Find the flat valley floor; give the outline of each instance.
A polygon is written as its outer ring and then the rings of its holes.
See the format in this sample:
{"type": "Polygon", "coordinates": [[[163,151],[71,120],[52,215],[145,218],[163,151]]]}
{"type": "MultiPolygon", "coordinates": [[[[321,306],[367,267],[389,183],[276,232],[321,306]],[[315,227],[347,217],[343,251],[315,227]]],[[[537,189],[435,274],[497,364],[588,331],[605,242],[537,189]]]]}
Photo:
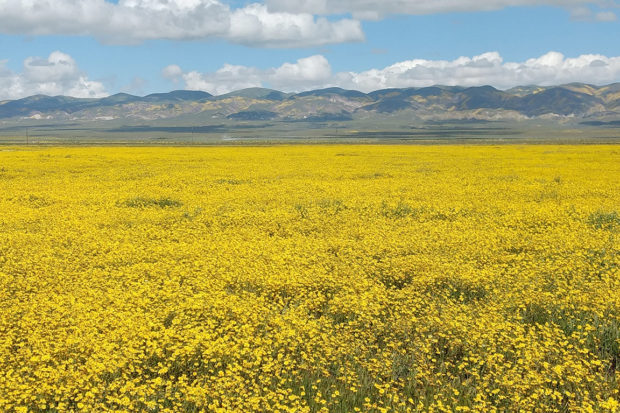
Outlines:
{"type": "Polygon", "coordinates": [[[620,403],[620,147],[616,145],[394,146],[354,146],[192,147],[0,147],[0,411],[8,411],[291,412],[527,411],[618,411],[620,403]]]}

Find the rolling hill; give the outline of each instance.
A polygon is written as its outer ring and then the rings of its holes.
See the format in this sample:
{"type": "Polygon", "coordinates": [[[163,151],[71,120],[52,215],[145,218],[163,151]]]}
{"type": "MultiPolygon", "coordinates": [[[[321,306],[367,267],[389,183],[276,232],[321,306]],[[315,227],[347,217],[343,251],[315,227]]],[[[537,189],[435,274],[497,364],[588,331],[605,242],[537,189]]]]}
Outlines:
{"type": "Polygon", "coordinates": [[[29,120],[86,121],[179,119],[228,120],[242,122],[268,120],[306,122],[343,121],[373,117],[386,118],[396,116],[435,120],[464,119],[504,119],[517,120],[556,117],[569,117],[587,121],[612,122],[620,119],[620,84],[597,86],[585,84],[570,84],[555,87],[523,86],[503,91],[489,86],[474,87],[438,86],[419,88],[386,89],[367,93],[335,87],[298,93],[286,93],[266,88],[251,88],[216,96],[200,91],[179,90],[166,93],[156,93],[142,97],[121,93],[98,99],[84,99],[62,96],[50,96],[38,95],[16,100],[0,101],[0,118],[14,122],[29,120]]]}

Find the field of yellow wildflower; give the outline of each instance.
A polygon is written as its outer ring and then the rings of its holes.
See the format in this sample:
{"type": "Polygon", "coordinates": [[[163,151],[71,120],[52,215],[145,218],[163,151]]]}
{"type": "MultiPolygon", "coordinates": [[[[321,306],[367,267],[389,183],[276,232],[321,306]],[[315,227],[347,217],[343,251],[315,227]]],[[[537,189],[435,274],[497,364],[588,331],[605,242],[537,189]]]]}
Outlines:
{"type": "Polygon", "coordinates": [[[601,411],[618,412],[620,396],[620,146],[314,146],[179,148],[0,148],[0,412],[74,411],[215,412],[601,411]]]}

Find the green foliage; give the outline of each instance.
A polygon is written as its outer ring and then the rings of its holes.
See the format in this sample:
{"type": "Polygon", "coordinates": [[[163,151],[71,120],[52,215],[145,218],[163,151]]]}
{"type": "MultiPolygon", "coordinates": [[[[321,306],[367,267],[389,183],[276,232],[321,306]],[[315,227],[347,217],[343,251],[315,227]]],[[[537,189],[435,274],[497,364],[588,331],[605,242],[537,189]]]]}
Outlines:
{"type": "Polygon", "coordinates": [[[485,299],[489,293],[484,286],[474,284],[470,281],[456,277],[453,278],[440,278],[433,284],[430,290],[432,293],[441,294],[448,297],[453,300],[462,302],[466,304],[485,299]]]}
{"type": "Polygon", "coordinates": [[[384,201],[381,206],[381,211],[383,216],[390,218],[395,218],[399,219],[417,215],[424,211],[421,209],[416,209],[412,207],[408,204],[404,202],[400,201],[396,206],[390,206],[384,201]]]}
{"type": "Polygon", "coordinates": [[[309,213],[308,209],[305,205],[301,204],[297,204],[294,206],[295,210],[299,213],[300,218],[304,219],[309,217],[309,213]]]}
{"type": "Polygon", "coordinates": [[[536,325],[544,325],[548,324],[556,326],[562,330],[567,337],[571,337],[575,332],[585,332],[591,329],[592,333],[588,335],[587,346],[592,353],[608,363],[606,367],[609,373],[613,375],[620,366],[620,321],[616,314],[610,313],[602,317],[590,311],[562,309],[552,305],[548,306],[538,303],[529,303],[522,313],[522,323],[536,325]]]}
{"type": "Polygon", "coordinates": [[[620,215],[616,211],[608,212],[600,211],[591,214],[588,219],[588,223],[597,229],[609,230],[613,230],[620,227],[620,215]]]}
{"type": "Polygon", "coordinates": [[[182,206],[184,204],[180,201],[176,200],[166,197],[162,198],[135,197],[126,200],[120,203],[120,206],[131,208],[145,208],[149,207],[170,208],[174,208],[182,206]]]}

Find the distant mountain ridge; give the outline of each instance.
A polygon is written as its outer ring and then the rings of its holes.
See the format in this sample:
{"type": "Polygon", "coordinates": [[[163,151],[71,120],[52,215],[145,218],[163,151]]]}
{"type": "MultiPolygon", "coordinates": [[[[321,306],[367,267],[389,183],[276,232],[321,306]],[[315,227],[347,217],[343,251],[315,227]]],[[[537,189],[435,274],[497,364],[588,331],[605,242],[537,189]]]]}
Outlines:
{"type": "Polygon", "coordinates": [[[565,117],[604,122],[620,120],[620,83],[601,86],[578,83],[546,87],[536,86],[521,86],[502,91],[491,86],[470,87],[438,86],[415,88],[394,88],[374,91],[369,93],[333,87],[296,93],[287,93],[267,88],[249,88],[217,96],[202,91],[178,90],[166,93],[155,93],[142,97],[121,93],[98,99],[37,95],[15,100],[0,101],[0,119],[31,119],[101,121],[116,119],[136,119],[145,120],[182,118],[188,116],[209,119],[223,119],[240,122],[273,120],[290,121],[344,121],[372,116],[386,117],[402,113],[425,119],[527,119],[541,117],[565,117]]]}

